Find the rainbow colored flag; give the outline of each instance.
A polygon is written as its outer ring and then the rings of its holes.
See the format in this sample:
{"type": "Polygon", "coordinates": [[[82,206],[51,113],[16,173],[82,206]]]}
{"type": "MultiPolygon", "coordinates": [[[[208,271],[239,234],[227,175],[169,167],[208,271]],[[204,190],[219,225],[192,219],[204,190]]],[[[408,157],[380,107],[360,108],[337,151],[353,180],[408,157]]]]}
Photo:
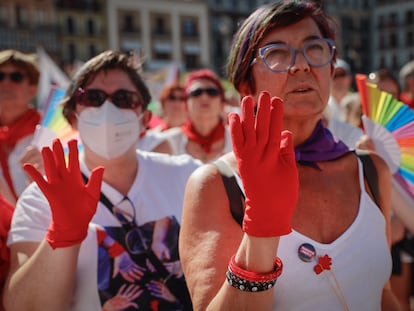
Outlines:
{"type": "Polygon", "coordinates": [[[44,110],[44,115],[40,124],[36,130],[34,137],[34,144],[40,149],[44,146],[51,146],[54,139],[59,137],[65,150],[67,153],[67,142],[72,139],[78,139],[78,148],[80,152],[84,149],[80,141],[79,134],[68,122],[62,114],[63,106],[60,104],[66,92],[65,90],[54,85],[51,88],[44,110]]]}

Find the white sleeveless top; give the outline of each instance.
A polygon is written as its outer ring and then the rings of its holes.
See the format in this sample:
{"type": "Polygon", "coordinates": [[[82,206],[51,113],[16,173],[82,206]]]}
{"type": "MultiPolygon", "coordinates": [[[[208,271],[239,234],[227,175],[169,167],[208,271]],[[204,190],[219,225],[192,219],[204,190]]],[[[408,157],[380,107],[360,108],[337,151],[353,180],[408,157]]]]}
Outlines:
{"type": "Polygon", "coordinates": [[[284,266],[283,273],[276,282],[273,310],[294,311],[307,310],[345,310],[338,295],[343,295],[349,310],[365,311],[372,310],[381,310],[381,300],[383,287],[390,277],[392,263],[386,237],[385,220],[380,209],[365,191],[362,164],[358,158],[359,180],[361,191],[359,210],[355,220],[347,230],[331,244],[321,244],[293,230],[289,235],[281,237],[278,250],[278,256],[282,259],[284,266]],[[331,272],[325,271],[318,275],[313,270],[318,257],[327,254],[332,258],[331,272]],[[311,262],[302,261],[298,255],[298,249],[304,243],[309,243],[316,249],[315,259],[311,262]]]}

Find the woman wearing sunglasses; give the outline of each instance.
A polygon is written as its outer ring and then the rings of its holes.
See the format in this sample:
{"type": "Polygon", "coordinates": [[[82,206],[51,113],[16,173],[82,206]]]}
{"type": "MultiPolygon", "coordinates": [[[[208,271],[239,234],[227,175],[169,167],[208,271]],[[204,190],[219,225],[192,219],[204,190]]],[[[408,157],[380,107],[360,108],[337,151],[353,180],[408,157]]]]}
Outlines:
{"type": "Polygon", "coordinates": [[[184,87],[178,82],[173,82],[168,84],[161,90],[159,98],[162,110],[161,120],[160,124],[150,130],[154,131],[163,132],[171,128],[178,127],[184,124],[187,119],[187,114],[185,92],[184,87]]]}
{"type": "Polygon", "coordinates": [[[78,157],[76,141],[69,142],[68,165],[60,141],[55,141],[52,149],[46,147],[42,151],[46,175],[45,179],[31,164],[24,167],[35,181],[22,195],[16,208],[8,241],[11,253],[11,271],[4,297],[6,308],[13,310],[43,309],[56,310],[149,310],[156,306],[158,310],[183,310],[191,307],[178,255],[178,233],[184,188],[188,175],[201,163],[186,155],[174,157],[136,150],[140,135],[152,116],[147,109],[151,94],[139,74],[139,69],[132,56],[112,51],[106,51],[89,60],[75,76],[62,102],[64,115],[73,127],[78,130],[84,147],[84,153],[78,157]]]}
{"type": "Polygon", "coordinates": [[[204,165],[191,175],[186,188],[179,248],[185,274],[195,310],[399,310],[389,285],[391,270],[390,241],[390,204],[391,174],[385,162],[377,154],[369,153],[378,173],[380,189],[379,205],[375,204],[370,188],[365,183],[362,163],[358,157],[324,127],[321,118],[328,101],[336,54],[332,20],[322,11],[320,1],[282,0],[260,7],[245,20],[235,35],[228,63],[228,72],[230,80],[243,97],[241,103],[241,115],[230,114],[229,119],[234,152],[211,164],[204,165]],[[233,182],[234,190],[225,188],[227,177],[235,174],[242,180],[233,182]],[[223,166],[231,173],[222,176],[223,166]]]}
{"type": "Polygon", "coordinates": [[[40,151],[31,146],[32,139],[36,126],[39,122],[41,117],[33,105],[33,101],[36,95],[39,78],[39,70],[36,61],[35,56],[31,54],[25,54],[16,50],[4,50],[0,52],[0,152],[1,174],[8,186],[8,190],[14,202],[30,182],[22,168],[22,163],[29,162],[34,164],[40,169],[42,169],[42,163],[40,151]]]}
{"type": "Polygon", "coordinates": [[[208,69],[199,69],[188,74],[185,84],[185,90],[186,104],[188,115],[187,121],[181,127],[172,129],[164,132],[164,136],[170,141],[173,149],[173,154],[188,154],[204,162],[210,162],[231,150],[231,141],[228,129],[222,117],[225,103],[224,90],[219,79],[214,72],[208,69]]]}
{"type": "Polygon", "coordinates": [[[144,150],[172,154],[173,152],[172,147],[168,139],[164,137],[163,132],[171,128],[178,127],[182,125],[187,120],[187,112],[184,94],[184,87],[178,82],[172,82],[174,83],[167,84],[161,91],[159,99],[162,110],[162,115],[159,119],[159,123],[155,127],[151,127],[152,119],[149,125],[150,129],[147,130],[139,142],[139,148],[144,150]]]}

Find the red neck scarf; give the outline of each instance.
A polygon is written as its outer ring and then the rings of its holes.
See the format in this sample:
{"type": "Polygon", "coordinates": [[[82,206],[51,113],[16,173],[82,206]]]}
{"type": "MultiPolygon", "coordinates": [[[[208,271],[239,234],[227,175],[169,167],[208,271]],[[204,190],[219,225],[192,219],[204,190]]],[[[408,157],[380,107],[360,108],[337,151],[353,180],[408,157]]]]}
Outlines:
{"type": "Polygon", "coordinates": [[[8,164],[8,157],[14,148],[18,141],[25,137],[34,133],[37,124],[39,124],[40,118],[40,114],[34,109],[29,109],[28,111],[12,124],[9,126],[0,126],[0,159],[1,165],[3,172],[4,177],[9,187],[16,199],[17,197],[10,174],[8,164]]]}
{"type": "Polygon", "coordinates": [[[225,129],[223,122],[220,120],[215,128],[211,132],[208,136],[202,136],[198,133],[190,120],[187,120],[181,127],[183,132],[187,137],[191,141],[195,142],[200,145],[205,152],[208,153],[211,151],[211,147],[214,142],[224,139],[225,129]]]}

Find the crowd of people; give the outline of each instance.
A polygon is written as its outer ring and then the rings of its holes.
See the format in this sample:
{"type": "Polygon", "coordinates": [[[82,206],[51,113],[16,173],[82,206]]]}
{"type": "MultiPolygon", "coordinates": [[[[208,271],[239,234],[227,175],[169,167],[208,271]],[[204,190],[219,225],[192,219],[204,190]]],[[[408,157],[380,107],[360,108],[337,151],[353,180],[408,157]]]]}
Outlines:
{"type": "MultiPolygon", "coordinates": [[[[88,60],[73,77],[61,103],[63,116],[79,134],[79,142],[71,139],[65,147],[58,138],[40,150],[32,142],[42,115],[34,104],[41,70],[34,55],[10,49],[0,52],[0,278],[0,310],[362,310],[409,311],[414,281],[411,267],[414,261],[414,202],[401,195],[392,182],[392,174],[386,162],[376,151],[375,143],[366,135],[361,121],[362,111],[359,93],[352,89],[354,72],[348,62],[339,56],[335,43],[337,26],[316,1],[276,1],[261,6],[242,23],[234,36],[227,63],[227,77],[241,98],[237,111],[226,111],[226,90],[219,76],[211,69],[206,67],[191,71],[184,78],[165,85],[158,99],[161,105],[158,125],[151,127],[153,112],[147,108],[153,98],[134,55],[108,49],[88,60]]],[[[401,67],[399,79],[383,67],[368,75],[368,81],[414,109],[414,60],[401,67]]]]}

